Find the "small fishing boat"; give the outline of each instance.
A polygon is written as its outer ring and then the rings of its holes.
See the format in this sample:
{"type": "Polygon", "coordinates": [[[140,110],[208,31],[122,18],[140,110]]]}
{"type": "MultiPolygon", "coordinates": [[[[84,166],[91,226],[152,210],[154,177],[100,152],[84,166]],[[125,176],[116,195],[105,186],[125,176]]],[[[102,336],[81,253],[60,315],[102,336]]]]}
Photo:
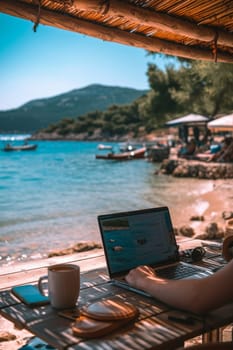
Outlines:
{"type": "Polygon", "coordinates": [[[16,145],[12,145],[8,143],[8,145],[7,143],[3,149],[3,151],[24,151],[35,150],[37,148],[37,144],[30,144],[16,145]]]}
{"type": "Polygon", "coordinates": [[[143,147],[134,151],[127,152],[113,153],[109,153],[105,155],[100,155],[102,154],[96,155],[96,159],[116,160],[128,160],[137,159],[141,159],[145,158],[146,148],[147,147],[143,147]]]}
{"type": "Polygon", "coordinates": [[[119,145],[120,151],[123,152],[127,152],[134,151],[136,148],[137,147],[131,144],[125,143],[123,143],[119,145]]]}

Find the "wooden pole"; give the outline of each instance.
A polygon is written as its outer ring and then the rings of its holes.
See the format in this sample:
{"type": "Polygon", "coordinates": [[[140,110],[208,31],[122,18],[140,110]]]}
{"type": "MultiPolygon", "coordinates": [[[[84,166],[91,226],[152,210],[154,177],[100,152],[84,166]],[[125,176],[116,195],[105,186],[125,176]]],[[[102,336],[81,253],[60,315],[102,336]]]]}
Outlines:
{"type": "MultiPolygon", "coordinates": [[[[214,61],[214,57],[211,51],[173,43],[167,41],[145,36],[138,34],[125,32],[119,29],[111,28],[98,24],[94,24],[84,20],[78,19],[75,17],[47,10],[41,8],[39,21],[43,24],[83,34],[104,40],[121,44],[142,48],[149,51],[183,57],[185,58],[209,61],[214,61]]],[[[29,20],[36,23],[38,19],[38,7],[18,1],[10,0],[0,0],[0,12],[29,20]]],[[[218,62],[224,62],[233,63],[233,55],[222,52],[218,52],[218,62]]]]}
{"type": "Polygon", "coordinates": [[[198,26],[199,25],[169,15],[160,13],[144,8],[140,8],[122,0],[113,0],[109,1],[109,5],[103,5],[103,1],[97,0],[74,0],[73,6],[78,10],[93,11],[99,13],[120,18],[134,22],[136,26],[140,24],[150,26],[152,29],[159,30],[178,35],[186,36],[192,39],[206,42],[210,42],[215,40],[216,35],[218,35],[218,45],[233,47],[233,34],[222,31],[218,29],[214,29],[210,27],[206,27],[202,25],[198,26]]]}

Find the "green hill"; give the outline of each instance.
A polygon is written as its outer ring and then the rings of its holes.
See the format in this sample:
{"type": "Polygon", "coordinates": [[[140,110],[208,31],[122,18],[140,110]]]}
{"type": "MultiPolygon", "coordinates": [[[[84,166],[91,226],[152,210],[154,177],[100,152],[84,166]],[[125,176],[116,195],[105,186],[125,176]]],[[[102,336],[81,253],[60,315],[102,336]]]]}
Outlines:
{"type": "Polygon", "coordinates": [[[138,90],[130,88],[107,86],[95,84],[83,88],[77,89],[49,98],[34,100],[27,103],[16,109],[4,111],[0,111],[0,133],[15,132],[27,132],[31,133],[43,128],[46,128],[50,124],[58,122],[60,119],[68,117],[73,118],[96,110],[103,111],[112,105],[121,105],[130,103],[147,92],[146,90],[138,90]]]}

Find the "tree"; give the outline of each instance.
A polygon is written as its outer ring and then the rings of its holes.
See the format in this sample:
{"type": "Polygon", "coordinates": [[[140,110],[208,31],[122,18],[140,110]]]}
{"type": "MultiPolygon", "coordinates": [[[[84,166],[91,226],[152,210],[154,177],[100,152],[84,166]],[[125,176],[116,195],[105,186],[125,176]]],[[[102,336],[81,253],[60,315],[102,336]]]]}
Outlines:
{"type": "Polygon", "coordinates": [[[171,64],[167,65],[165,71],[160,69],[154,65],[150,65],[147,72],[151,89],[147,99],[144,103],[145,112],[147,116],[152,114],[156,115],[157,125],[160,120],[166,120],[169,114],[170,119],[183,113],[196,113],[213,116],[219,113],[226,113],[233,110],[233,98],[231,93],[233,82],[233,64],[217,63],[180,59],[173,59],[171,64]]]}
{"type": "Polygon", "coordinates": [[[156,128],[163,126],[166,120],[172,115],[179,113],[180,107],[176,100],[176,96],[173,95],[173,90],[177,91],[180,87],[180,83],[178,77],[179,73],[172,64],[168,66],[165,71],[159,68],[154,64],[149,64],[147,73],[149,82],[151,89],[145,98],[139,104],[139,112],[143,117],[144,123],[147,131],[149,132],[156,128]]]}
{"type": "Polygon", "coordinates": [[[208,105],[205,107],[208,109],[211,116],[214,116],[219,113],[227,113],[233,110],[233,97],[232,93],[233,81],[233,64],[219,63],[209,63],[199,62],[199,65],[195,64],[195,69],[199,71],[200,76],[207,82],[204,88],[204,92],[208,101],[208,105]]]}
{"type": "Polygon", "coordinates": [[[96,129],[101,137],[110,137],[130,135],[133,137],[152,132],[164,126],[165,122],[175,117],[190,113],[202,114],[209,116],[214,116],[220,113],[229,113],[233,111],[233,98],[232,94],[233,78],[233,64],[202,62],[201,61],[170,58],[164,70],[153,64],[149,64],[147,74],[151,90],[146,95],[142,96],[129,105],[113,105],[105,111],[94,111],[85,115],[80,116],[75,119],[65,118],[55,125],[51,125],[47,130],[49,132],[57,132],[62,134],[75,133],[84,133],[92,135],[96,129]]]}

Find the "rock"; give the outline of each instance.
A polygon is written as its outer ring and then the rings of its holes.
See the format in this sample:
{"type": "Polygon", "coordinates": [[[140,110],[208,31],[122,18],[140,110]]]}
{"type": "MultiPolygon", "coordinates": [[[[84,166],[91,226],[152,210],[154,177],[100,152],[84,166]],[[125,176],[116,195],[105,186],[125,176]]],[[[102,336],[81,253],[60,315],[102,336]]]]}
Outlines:
{"type": "Polygon", "coordinates": [[[229,219],[231,220],[227,220],[226,223],[226,235],[233,235],[233,219],[229,219]]]}
{"type": "Polygon", "coordinates": [[[72,248],[64,248],[66,249],[57,250],[50,252],[48,255],[49,259],[51,257],[60,256],[67,255],[75,253],[74,252],[72,248]]]}
{"type": "Polygon", "coordinates": [[[215,239],[222,238],[224,235],[224,231],[220,228],[219,228],[217,223],[213,222],[208,225],[207,226],[205,230],[205,232],[208,240],[209,239],[215,239]]]}
{"type": "Polygon", "coordinates": [[[162,163],[160,169],[161,172],[165,174],[173,174],[174,169],[177,167],[178,163],[178,161],[173,159],[165,159],[162,163]]]}
{"type": "Polygon", "coordinates": [[[0,342],[11,341],[16,339],[16,336],[13,334],[9,332],[5,331],[0,331],[0,342]]]}
{"type": "Polygon", "coordinates": [[[58,250],[53,251],[48,254],[48,257],[60,256],[72,254],[74,253],[88,251],[94,249],[102,249],[102,245],[96,242],[80,242],[74,245],[74,246],[58,250]]]}
{"type": "Polygon", "coordinates": [[[192,227],[188,226],[182,226],[179,230],[179,234],[183,236],[189,237],[193,237],[195,233],[192,227]]]}
{"type": "Polygon", "coordinates": [[[174,170],[172,174],[173,176],[178,177],[188,177],[190,176],[188,167],[187,165],[189,164],[178,164],[178,165],[174,170]]]}
{"type": "Polygon", "coordinates": [[[224,220],[228,220],[232,218],[233,218],[233,212],[232,211],[226,212],[228,211],[224,211],[222,214],[222,216],[224,220]]]}
{"type": "Polygon", "coordinates": [[[215,238],[216,234],[218,231],[218,227],[217,223],[213,222],[214,223],[210,223],[206,228],[205,231],[209,239],[211,239],[215,238]]]}
{"type": "Polygon", "coordinates": [[[217,239],[218,240],[223,238],[225,234],[223,229],[219,228],[218,232],[216,234],[215,239],[217,239]]]}
{"type": "Polygon", "coordinates": [[[195,237],[195,239],[206,240],[208,239],[207,233],[200,233],[202,234],[197,234],[195,237]]]}
{"type": "Polygon", "coordinates": [[[222,163],[206,162],[194,160],[190,160],[180,158],[176,159],[165,159],[161,164],[159,172],[163,174],[172,175],[176,177],[193,177],[205,179],[222,179],[233,178],[233,163],[222,163]]]}
{"type": "Polygon", "coordinates": [[[195,216],[191,216],[190,219],[192,221],[204,221],[204,219],[205,221],[204,216],[200,215],[201,216],[196,215],[195,216]]]}
{"type": "Polygon", "coordinates": [[[84,242],[80,242],[82,243],[77,243],[73,248],[75,253],[76,252],[81,252],[90,250],[95,249],[102,249],[102,245],[98,243],[94,242],[90,242],[86,243],[84,242]]]}

